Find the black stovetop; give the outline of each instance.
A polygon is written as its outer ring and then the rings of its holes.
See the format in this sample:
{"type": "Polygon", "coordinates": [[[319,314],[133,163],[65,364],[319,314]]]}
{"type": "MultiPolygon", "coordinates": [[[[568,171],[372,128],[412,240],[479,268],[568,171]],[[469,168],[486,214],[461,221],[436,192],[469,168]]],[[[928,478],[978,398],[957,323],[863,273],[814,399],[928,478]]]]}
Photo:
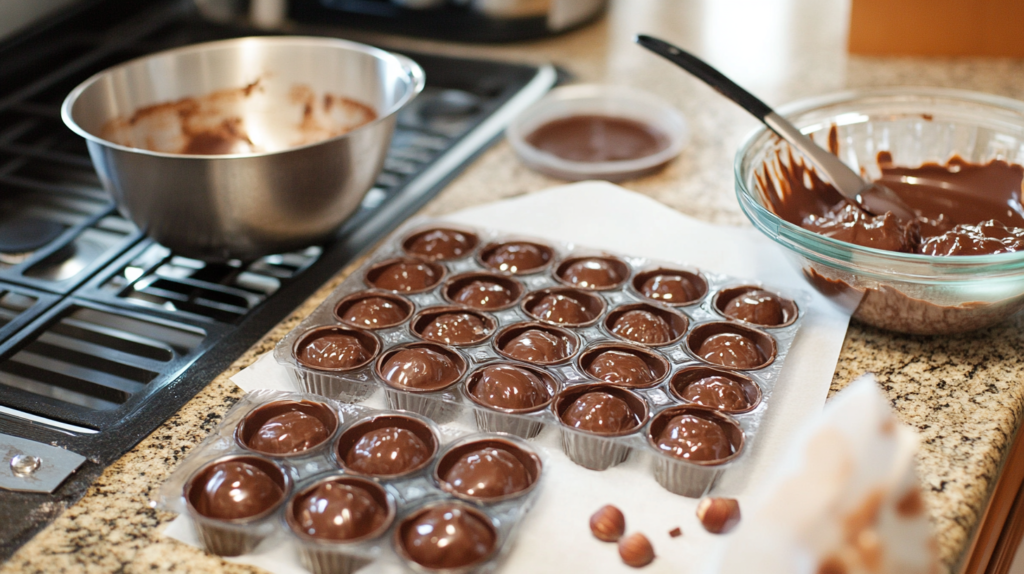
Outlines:
{"type": "Polygon", "coordinates": [[[500,117],[551,86],[555,78],[551,69],[410,53],[427,72],[427,89],[402,115],[383,171],[361,206],[330,244],[263,258],[253,263],[207,264],[179,256],[146,238],[117,212],[91,167],[84,141],[62,126],[58,109],[66,93],[90,75],[127,59],[184,44],[254,34],[252,30],[210,23],[199,18],[189,0],[93,0],[0,45],[0,244],[0,438],[4,434],[62,447],[85,456],[87,461],[52,494],[0,491],[0,505],[9,519],[0,522],[0,560],[7,556],[81,495],[100,472],[159,425],[336,272],[422,206],[501,132],[500,117]]]}

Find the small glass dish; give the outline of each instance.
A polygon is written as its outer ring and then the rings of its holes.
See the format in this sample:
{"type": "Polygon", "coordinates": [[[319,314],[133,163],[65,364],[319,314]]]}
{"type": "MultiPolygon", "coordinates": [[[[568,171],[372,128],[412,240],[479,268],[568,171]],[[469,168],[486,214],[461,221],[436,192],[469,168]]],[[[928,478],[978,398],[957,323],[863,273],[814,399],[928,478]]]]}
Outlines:
{"type": "Polygon", "coordinates": [[[530,168],[553,177],[569,180],[581,180],[594,179],[616,181],[634,178],[656,172],[679,154],[689,140],[688,123],[680,112],[663,100],[649,93],[624,86],[581,84],[557,88],[516,117],[508,127],[506,133],[509,142],[521,160],[530,168]],[[663,138],[663,144],[656,152],[636,159],[607,161],[571,161],[534,147],[528,140],[535,131],[550,122],[574,116],[601,116],[638,122],[663,138]]]}
{"type": "MultiPolygon", "coordinates": [[[[1024,307],[1024,252],[970,256],[933,256],[885,251],[851,244],[820,235],[783,220],[769,210],[756,181],[760,177],[772,177],[766,167],[780,150],[786,156],[785,144],[764,127],[752,133],[737,151],[734,167],[735,183],[740,207],[757,229],[787,249],[790,260],[817,290],[866,324],[897,332],[930,335],[962,333],[996,324],[1024,307]]],[[[873,181],[881,175],[875,156],[881,151],[890,151],[896,165],[915,167],[926,162],[944,163],[955,154],[975,164],[997,159],[1024,165],[1024,102],[970,91],[927,88],[888,88],[844,92],[796,102],[778,109],[799,129],[819,142],[828,141],[830,128],[836,126],[840,158],[873,181]]]]}

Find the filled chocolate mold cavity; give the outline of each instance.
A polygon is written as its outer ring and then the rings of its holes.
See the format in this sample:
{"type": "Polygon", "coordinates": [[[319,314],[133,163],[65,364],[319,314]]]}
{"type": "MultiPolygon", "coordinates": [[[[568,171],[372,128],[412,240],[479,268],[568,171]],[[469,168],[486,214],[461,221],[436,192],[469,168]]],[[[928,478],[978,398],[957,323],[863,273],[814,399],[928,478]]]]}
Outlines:
{"type": "Polygon", "coordinates": [[[414,307],[412,303],[402,297],[390,293],[367,291],[362,291],[348,295],[339,301],[334,310],[334,317],[340,322],[350,326],[371,330],[384,329],[394,327],[404,322],[412,315],[414,307]]]}
{"type": "Polygon", "coordinates": [[[376,288],[399,293],[418,293],[426,291],[439,284],[445,276],[445,268],[438,263],[414,258],[396,258],[383,261],[373,265],[366,271],[364,278],[366,284],[376,288]]]}
{"type": "Polygon", "coordinates": [[[433,261],[445,261],[459,259],[468,255],[475,249],[479,242],[479,236],[471,231],[449,227],[432,227],[410,233],[402,243],[403,250],[412,256],[433,261]]]}
{"type": "Polygon", "coordinates": [[[301,538],[316,541],[350,544],[378,538],[384,534],[393,522],[397,511],[395,501],[382,486],[371,480],[355,476],[333,475],[318,480],[294,495],[286,507],[285,520],[289,528],[301,538]]]}
{"type": "Polygon", "coordinates": [[[751,411],[759,406],[762,396],[762,391],[755,381],[745,375],[729,370],[703,366],[691,366],[680,369],[672,377],[669,384],[669,390],[673,397],[681,401],[704,406],[732,414],[737,414],[751,411]]]}
{"type": "Polygon", "coordinates": [[[745,285],[720,290],[714,297],[713,306],[718,313],[727,318],[752,324],[763,327],[782,327],[790,325],[797,320],[798,308],[795,302],[770,291],[761,288],[757,286],[745,285]]]}
{"type": "Polygon", "coordinates": [[[477,311],[456,306],[445,306],[425,309],[416,314],[410,325],[414,335],[424,340],[451,346],[465,346],[478,344],[488,339],[495,331],[497,324],[491,316],[477,311]]]}
{"type": "Polygon", "coordinates": [[[637,346],[612,343],[596,344],[586,349],[580,354],[579,361],[580,370],[597,379],[614,385],[632,388],[647,388],[655,386],[665,379],[671,369],[668,360],[656,353],[637,346]]]}
{"type": "Polygon", "coordinates": [[[473,272],[454,276],[446,283],[442,291],[443,296],[447,301],[481,311],[494,311],[508,308],[516,304],[521,297],[524,290],[522,284],[512,278],[492,273],[473,272]]]}
{"type": "Polygon", "coordinates": [[[645,424],[649,416],[649,408],[646,401],[634,392],[610,384],[597,383],[576,385],[564,388],[556,397],[552,405],[553,412],[563,426],[579,431],[605,436],[622,436],[635,433],[645,424]]]}
{"type": "Polygon", "coordinates": [[[485,246],[480,250],[477,259],[482,266],[495,271],[515,275],[524,275],[538,272],[546,268],[554,260],[554,250],[548,245],[531,241],[507,241],[498,243],[492,243],[485,246]]]}
{"type": "Polygon", "coordinates": [[[524,414],[541,410],[549,406],[559,388],[556,380],[547,371],[526,365],[507,362],[492,362],[475,370],[467,377],[465,385],[466,393],[473,402],[488,409],[509,413],[524,414]]]}
{"type": "Polygon", "coordinates": [[[376,366],[376,375],[389,386],[401,390],[411,392],[430,392],[442,390],[456,383],[467,370],[467,362],[459,353],[448,347],[433,343],[411,343],[389,349],[379,357],[376,366]]]}
{"type": "Polygon", "coordinates": [[[593,293],[571,288],[550,288],[531,292],[523,299],[522,308],[525,313],[535,319],[549,324],[570,327],[583,327],[595,324],[607,305],[601,297],[593,293]]]}
{"type": "Polygon", "coordinates": [[[236,428],[235,437],[237,443],[244,448],[271,456],[292,456],[301,455],[325,443],[336,431],[339,423],[337,413],[325,403],[306,400],[298,401],[284,400],[272,402],[254,409],[242,419],[236,428]]]}
{"type": "Polygon", "coordinates": [[[574,356],[579,347],[579,339],[568,330],[537,322],[509,324],[494,336],[493,345],[496,352],[506,358],[542,366],[554,365],[566,362],[574,356]]]}
{"type": "Polygon", "coordinates": [[[535,452],[508,439],[493,438],[467,440],[452,446],[440,457],[434,471],[434,479],[440,488],[456,497],[473,502],[490,503],[500,502],[525,495],[535,487],[541,476],[542,462],[535,452]]]}
{"type": "Polygon", "coordinates": [[[297,338],[293,346],[293,357],[303,366],[320,371],[339,372],[356,370],[369,364],[378,354],[381,346],[379,340],[371,333],[358,329],[330,325],[311,328],[297,338]]]}
{"type": "Polygon", "coordinates": [[[686,345],[692,355],[705,362],[723,367],[741,370],[754,370],[763,368],[775,361],[777,346],[775,339],[766,333],[743,325],[727,322],[712,322],[693,328],[686,339],[686,345]]]}
{"type": "Polygon", "coordinates": [[[689,319],[680,312],[645,303],[636,303],[617,307],[609,313],[604,322],[606,330],[613,335],[621,339],[646,346],[657,347],[676,343],[683,337],[689,325],[689,319]]]}
{"type": "Polygon", "coordinates": [[[743,447],[745,438],[742,430],[735,420],[712,409],[694,405],[682,405],[664,410],[653,417],[647,431],[648,442],[658,451],[670,457],[701,465],[720,465],[738,456],[743,447]]]}
{"type": "Polygon", "coordinates": [[[635,292],[648,299],[672,306],[683,306],[695,303],[704,297],[709,289],[707,280],[698,273],[681,269],[663,268],[644,270],[636,274],[632,281],[632,286],[635,292]]]}
{"type": "Polygon", "coordinates": [[[424,469],[434,458],[439,448],[439,439],[429,424],[417,417],[403,414],[381,414],[355,422],[340,434],[334,450],[336,461],[347,472],[376,478],[389,479],[410,475],[424,469]]]}
{"type": "Polygon", "coordinates": [[[614,289],[626,282],[630,274],[630,268],[623,260],[609,256],[592,256],[588,257],[575,257],[563,260],[555,269],[555,279],[564,284],[583,289],[600,291],[614,289]]]}

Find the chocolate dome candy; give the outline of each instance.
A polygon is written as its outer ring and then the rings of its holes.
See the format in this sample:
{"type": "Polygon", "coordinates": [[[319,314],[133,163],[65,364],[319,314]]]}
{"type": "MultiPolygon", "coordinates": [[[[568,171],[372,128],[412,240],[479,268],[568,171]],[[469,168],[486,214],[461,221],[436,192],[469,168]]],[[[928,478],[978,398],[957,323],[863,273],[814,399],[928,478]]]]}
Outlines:
{"type": "Polygon", "coordinates": [[[465,305],[475,309],[492,310],[504,307],[514,301],[513,293],[507,288],[501,284],[483,279],[479,279],[471,282],[459,288],[452,297],[453,302],[465,305]]]}
{"type": "Polygon", "coordinates": [[[538,327],[514,330],[509,329],[505,332],[513,335],[508,341],[499,341],[499,350],[505,355],[514,359],[537,364],[547,364],[556,363],[570,357],[574,350],[574,344],[569,338],[556,331],[538,327]]]}
{"type": "Polygon", "coordinates": [[[484,499],[501,497],[525,490],[533,481],[527,469],[521,461],[507,450],[487,446],[462,454],[440,477],[452,491],[471,497],[484,499]]]}
{"type": "Polygon", "coordinates": [[[474,249],[478,242],[478,237],[472,233],[449,228],[435,228],[414,233],[403,242],[403,248],[409,253],[430,260],[445,260],[456,259],[464,256],[474,249]]]}
{"type": "Polygon", "coordinates": [[[785,319],[781,303],[778,297],[771,293],[761,290],[754,290],[735,297],[727,304],[723,312],[726,316],[761,325],[773,326],[783,323],[785,319]]]}
{"type": "Polygon", "coordinates": [[[413,293],[423,291],[439,283],[444,275],[444,268],[434,263],[408,258],[385,261],[372,266],[366,273],[366,283],[380,289],[399,292],[413,293]]]}
{"type": "Polygon", "coordinates": [[[503,409],[516,410],[527,410],[547,403],[551,398],[550,390],[540,377],[527,369],[514,365],[500,364],[483,367],[475,376],[477,380],[470,390],[471,394],[482,404],[503,409]]]}
{"type": "Polygon", "coordinates": [[[392,327],[405,321],[412,314],[412,305],[407,301],[397,296],[377,294],[370,292],[361,292],[349,296],[340,301],[335,310],[335,315],[338,320],[349,325],[372,330],[392,327]]]}
{"type": "Polygon", "coordinates": [[[636,291],[647,298],[671,305],[689,304],[703,297],[707,290],[707,284],[704,279],[695,273],[681,270],[667,269],[657,269],[638,273],[633,280],[633,286],[636,291]]]}
{"type": "Polygon", "coordinates": [[[718,423],[694,414],[681,414],[671,418],[661,431],[655,441],[656,447],[676,458],[698,461],[712,461],[724,459],[734,452],[733,447],[726,433],[718,423]]]}
{"type": "Polygon", "coordinates": [[[345,457],[345,463],[347,467],[359,473],[373,476],[380,475],[397,475],[422,464],[432,456],[430,449],[417,435],[406,429],[394,427],[388,427],[371,431],[361,437],[345,457]]]}
{"type": "Polygon", "coordinates": [[[484,561],[494,552],[497,541],[497,532],[485,515],[465,505],[456,503],[441,503],[415,513],[404,520],[396,531],[396,537],[401,550],[409,559],[425,567],[435,569],[455,569],[470,566],[484,561]]]}
{"type": "Polygon", "coordinates": [[[441,349],[430,348],[430,346],[410,346],[400,349],[384,356],[379,372],[382,379],[397,387],[419,390],[436,390],[451,384],[460,377],[464,366],[456,361],[456,356],[441,349]]]}
{"type": "Polygon", "coordinates": [[[745,369],[753,368],[765,362],[765,358],[752,340],[742,335],[735,333],[720,333],[708,337],[701,345],[697,352],[699,356],[709,362],[724,366],[745,369]]]}
{"type": "Polygon", "coordinates": [[[674,336],[667,322],[660,317],[646,310],[636,309],[627,312],[618,317],[612,327],[611,331],[622,338],[642,344],[655,345],[667,343],[672,340],[674,336]]]}
{"type": "Polygon", "coordinates": [[[618,434],[638,426],[638,422],[635,415],[625,400],[603,391],[593,391],[578,397],[564,412],[561,416],[562,421],[568,426],[597,434],[618,434]]]}
{"type": "Polygon", "coordinates": [[[522,241],[513,241],[500,244],[492,245],[484,248],[481,253],[480,260],[484,266],[494,270],[509,273],[514,275],[534,272],[546,266],[554,256],[551,247],[535,243],[522,241]]]}
{"type": "Polygon", "coordinates": [[[438,315],[429,322],[420,334],[425,339],[443,344],[470,344],[485,339],[490,331],[481,316],[463,312],[451,312],[438,315]]]}
{"type": "Polygon", "coordinates": [[[373,336],[364,332],[338,327],[327,326],[310,329],[297,340],[294,350],[296,359],[305,366],[323,370],[350,370],[366,364],[374,356],[379,345],[373,336]]]}
{"type": "Polygon", "coordinates": [[[751,407],[744,386],[739,382],[723,376],[712,375],[695,381],[687,385],[680,394],[681,398],[694,403],[718,409],[733,411],[741,411],[751,407]]]}
{"type": "Polygon", "coordinates": [[[623,261],[609,257],[584,257],[569,259],[560,264],[556,273],[558,278],[565,283],[579,288],[600,290],[613,288],[625,281],[629,274],[629,268],[623,261]]]}
{"type": "Polygon", "coordinates": [[[345,541],[363,538],[380,530],[389,517],[388,508],[380,503],[367,489],[369,485],[359,486],[338,481],[325,481],[297,496],[291,506],[292,517],[290,523],[301,532],[311,537],[331,541],[345,541]]]}
{"type": "Polygon", "coordinates": [[[192,487],[193,492],[190,497],[193,506],[198,513],[209,518],[225,520],[238,520],[258,515],[270,509],[284,498],[284,490],[279,483],[265,471],[257,466],[243,460],[230,460],[216,463],[196,477],[201,481],[192,487]]]}
{"type": "Polygon", "coordinates": [[[288,454],[301,452],[320,444],[328,438],[329,434],[327,427],[317,418],[298,410],[294,410],[277,415],[264,422],[249,441],[249,447],[257,451],[270,454],[288,454]]]}
{"type": "Polygon", "coordinates": [[[552,288],[532,292],[524,299],[523,310],[529,315],[538,320],[554,325],[576,327],[593,323],[604,310],[605,304],[602,298],[595,294],[572,288],[552,288]]]}
{"type": "Polygon", "coordinates": [[[654,381],[656,377],[646,362],[640,357],[633,353],[617,349],[608,349],[595,356],[586,368],[587,372],[597,378],[613,384],[628,386],[644,386],[654,381]]]}

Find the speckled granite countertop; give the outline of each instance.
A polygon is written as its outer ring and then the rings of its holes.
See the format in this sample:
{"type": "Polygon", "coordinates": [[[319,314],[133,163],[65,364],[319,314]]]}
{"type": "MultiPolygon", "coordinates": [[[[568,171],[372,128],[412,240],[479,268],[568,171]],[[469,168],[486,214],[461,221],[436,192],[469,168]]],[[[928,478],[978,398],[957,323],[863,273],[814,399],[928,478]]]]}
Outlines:
{"type": "MultiPolygon", "coordinates": [[[[459,46],[407,40],[391,42],[407,48],[530,62],[555,61],[583,80],[640,86],[672,102],[690,118],[693,137],[685,153],[662,173],[623,184],[685,213],[717,223],[746,225],[732,192],[732,156],[744,134],[756,126],[753,120],[709,89],[631,44],[635,32],[659,35],[694,50],[771,104],[846,88],[891,85],[926,85],[978,90],[1024,99],[1024,61],[985,59],[872,59],[848,56],[845,51],[847,1],[839,0],[759,0],[715,1],[613,0],[610,16],[588,28],[556,39],[511,46],[459,46]]],[[[864,372],[874,371],[901,419],[918,430],[922,439],[919,468],[944,564],[955,570],[978,522],[1024,405],[1024,318],[1019,315],[996,329],[968,336],[933,338],[890,335],[855,323],[850,327],[832,383],[835,392],[864,372]]],[[[174,517],[148,507],[150,495],[188,450],[206,435],[241,394],[228,378],[267,350],[342,279],[342,272],[214,381],[177,414],[104,473],[83,498],[0,568],[0,573],[183,571],[250,572],[251,568],[229,564],[160,535],[163,525],[174,517]]],[[[424,210],[432,216],[483,203],[536,191],[560,182],[532,173],[519,164],[507,144],[501,143],[486,153],[424,210]]]]}

